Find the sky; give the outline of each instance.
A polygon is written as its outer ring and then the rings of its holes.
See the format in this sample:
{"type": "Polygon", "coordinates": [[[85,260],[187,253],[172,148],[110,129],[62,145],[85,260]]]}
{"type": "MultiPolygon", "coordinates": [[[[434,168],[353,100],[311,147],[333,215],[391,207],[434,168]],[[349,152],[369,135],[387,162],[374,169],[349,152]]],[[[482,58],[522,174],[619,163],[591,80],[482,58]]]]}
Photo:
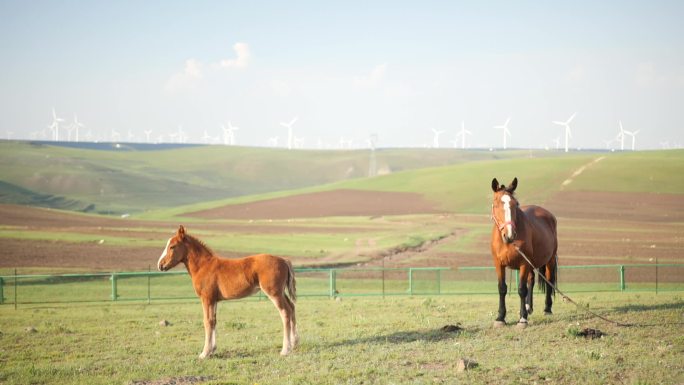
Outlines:
{"type": "MultiPolygon", "coordinates": [[[[76,115],[81,124],[78,140],[164,142],[227,143],[230,139],[221,126],[239,127],[232,138],[235,145],[270,146],[288,146],[288,129],[282,125],[295,119],[293,134],[302,148],[340,148],[341,138],[345,147],[365,148],[373,135],[379,147],[460,147],[463,141],[455,138],[462,125],[470,132],[464,143],[468,148],[501,148],[504,130],[494,128],[509,119],[508,148],[554,148],[564,146],[564,128],[551,122],[572,119],[569,148],[620,148],[620,142],[605,143],[618,135],[620,121],[625,131],[637,131],[636,150],[681,147],[684,142],[684,30],[682,1],[574,1],[570,2],[452,1],[353,1],[335,2],[313,1],[0,1],[0,139],[54,139],[52,108],[62,120],[59,140],[76,139],[76,131],[67,132],[76,115]],[[435,142],[434,130],[443,131],[435,142]]],[[[631,137],[626,136],[624,148],[631,148],[631,137]]]]}

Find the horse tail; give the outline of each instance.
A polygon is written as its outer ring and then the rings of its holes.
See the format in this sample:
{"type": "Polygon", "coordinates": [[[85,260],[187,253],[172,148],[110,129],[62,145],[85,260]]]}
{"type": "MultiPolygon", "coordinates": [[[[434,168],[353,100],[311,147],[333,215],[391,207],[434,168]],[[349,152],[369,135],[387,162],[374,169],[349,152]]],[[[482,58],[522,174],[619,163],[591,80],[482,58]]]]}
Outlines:
{"type": "MultiPolygon", "coordinates": [[[[555,259],[553,264],[553,268],[551,274],[551,283],[553,283],[553,285],[557,287],[558,283],[558,257],[557,252],[554,257],[555,259]]],[[[554,287],[550,287],[551,293],[555,298],[556,290],[554,287]]]]}
{"type": "Polygon", "coordinates": [[[538,269],[539,273],[537,278],[537,282],[540,289],[541,293],[545,293],[546,292],[547,284],[544,278],[544,275],[548,267],[548,265],[543,265],[538,269]]]}
{"type": "Polygon", "coordinates": [[[542,293],[546,293],[547,289],[555,298],[556,289],[553,287],[557,285],[558,259],[557,253],[550,262],[538,269],[540,273],[538,276],[538,284],[542,293]],[[548,271],[550,274],[550,283],[545,280],[545,273],[548,271]]]}
{"type": "Polygon", "coordinates": [[[290,261],[289,260],[285,260],[288,268],[288,271],[286,285],[288,293],[288,295],[292,301],[292,302],[296,302],[296,281],[294,273],[294,270],[290,261]]]}

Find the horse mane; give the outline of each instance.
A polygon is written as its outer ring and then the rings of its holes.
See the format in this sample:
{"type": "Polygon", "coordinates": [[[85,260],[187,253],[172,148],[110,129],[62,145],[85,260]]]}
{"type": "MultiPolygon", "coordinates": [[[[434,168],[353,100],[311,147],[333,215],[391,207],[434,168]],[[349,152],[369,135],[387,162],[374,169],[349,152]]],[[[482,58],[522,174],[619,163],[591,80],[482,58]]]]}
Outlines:
{"type": "Polygon", "coordinates": [[[195,237],[188,234],[184,236],[189,240],[191,241],[191,245],[203,254],[208,254],[212,256],[215,255],[213,250],[208,246],[201,240],[195,237]]]}

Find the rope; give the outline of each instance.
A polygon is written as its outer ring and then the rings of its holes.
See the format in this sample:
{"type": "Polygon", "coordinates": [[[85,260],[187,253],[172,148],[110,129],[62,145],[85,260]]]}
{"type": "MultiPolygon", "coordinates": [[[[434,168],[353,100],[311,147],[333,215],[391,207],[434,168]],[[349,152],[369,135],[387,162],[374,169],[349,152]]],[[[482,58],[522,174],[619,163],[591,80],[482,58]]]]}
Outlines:
{"type": "Polygon", "coordinates": [[[639,326],[638,324],[628,323],[623,323],[609,319],[594,312],[585,307],[581,306],[561,291],[553,284],[542,274],[540,272],[521,250],[516,246],[514,246],[518,252],[533,269],[533,271],[555,290],[557,292],[561,295],[563,299],[568,301],[573,304],[578,308],[583,310],[588,313],[607,322],[623,327],[639,326]]]}

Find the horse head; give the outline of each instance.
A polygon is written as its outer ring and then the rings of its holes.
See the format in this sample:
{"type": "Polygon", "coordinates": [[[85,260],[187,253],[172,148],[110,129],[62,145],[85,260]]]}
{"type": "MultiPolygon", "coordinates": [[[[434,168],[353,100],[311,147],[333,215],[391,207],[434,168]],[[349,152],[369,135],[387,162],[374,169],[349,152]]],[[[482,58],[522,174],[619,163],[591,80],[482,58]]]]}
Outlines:
{"type": "Polygon", "coordinates": [[[188,253],[188,247],[186,243],[186,235],[184,227],[181,224],[175,235],[170,238],[169,239],[158,261],[158,269],[161,271],[166,271],[172,268],[181,262],[187,261],[188,253]]]}
{"type": "Polygon", "coordinates": [[[518,202],[514,196],[514,192],[517,187],[517,178],[514,178],[509,187],[499,183],[495,177],[491,184],[494,194],[492,208],[492,218],[500,233],[503,241],[508,244],[512,243],[516,237],[516,231],[515,224],[517,220],[516,215],[517,214],[518,202]]]}

